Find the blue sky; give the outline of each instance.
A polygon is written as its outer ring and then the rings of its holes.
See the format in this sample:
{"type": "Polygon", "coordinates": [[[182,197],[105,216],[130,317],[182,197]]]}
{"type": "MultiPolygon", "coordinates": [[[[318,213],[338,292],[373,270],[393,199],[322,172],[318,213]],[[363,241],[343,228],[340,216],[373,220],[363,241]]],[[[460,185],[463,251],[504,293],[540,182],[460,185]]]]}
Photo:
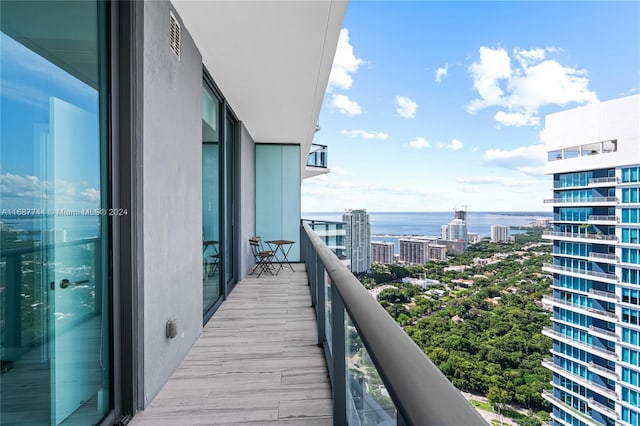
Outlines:
{"type": "Polygon", "coordinates": [[[546,156],[543,143],[545,114],[638,93],[640,82],[640,2],[479,2],[387,2],[351,1],[348,7],[319,121],[321,128],[313,142],[328,145],[328,160],[331,173],[303,181],[302,210],[307,212],[365,208],[371,211],[446,211],[464,205],[471,211],[547,211],[543,199],[551,197],[551,177],[541,174],[546,156]]]}

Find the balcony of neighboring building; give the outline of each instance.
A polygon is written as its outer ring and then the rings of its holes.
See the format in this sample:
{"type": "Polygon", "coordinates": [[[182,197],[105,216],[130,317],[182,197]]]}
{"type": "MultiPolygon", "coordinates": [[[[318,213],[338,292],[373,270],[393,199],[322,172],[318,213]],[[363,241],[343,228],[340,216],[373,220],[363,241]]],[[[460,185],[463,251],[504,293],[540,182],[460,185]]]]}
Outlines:
{"type": "Polygon", "coordinates": [[[601,272],[576,268],[554,264],[547,263],[543,263],[542,270],[548,272],[588,279],[612,284],[616,284],[619,280],[615,274],[601,272]]]}
{"type": "Polygon", "coordinates": [[[617,356],[615,351],[600,346],[596,346],[582,341],[571,338],[571,337],[554,330],[552,327],[546,327],[542,329],[542,334],[560,342],[565,343],[572,346],[597,355],[605,359],[612,361],[617,361],[617,356]]]}
{"type": "Polygon", "coordinates": [[[589,398],[589,407],[610,418],[619,419],[619,417],[614,408],[609,407],[597,401],[593,398],[589,398]]]}
{"type": "Polygon", "coordinates": [[[610,399],[615,399],[616,395],[615,390],[608,388],[594,380],[590,380],[564,369],[558,365],[554,364],[553,360],[547,358],[542,361],[542,365],[546,368],[559,375],[567,378],[585,387],[593,392],[596,392],[610,399]]]}
{"type": "MultiPolygon", "coordinates": [[[[575,418],[577,418],[584,423],[590,426],[600,426],[600,424],[596,422],[584,413],[581,412],[568,405],[566,405],[564,401],[556,396],[555,396],[553,391],[543,390],[542,397],[553,405],[554,405],[571,414],[575,418]]],[[[572,426],[572,423],[569,423],[561,419],[552,413],[551,416],[553,420],[559,424],[568,426],[572,426]]]]}
{"type": "Polygon", "coordinates": [[[606,206],[615,206],[619,201],[618,197],[612,196],[604,196],[600,197],[569,198],[557,197],[549,199],[545,199],[544,202],[546,204],[551,204],[561,206],[606,206]]]}
{"type": "Polygon", "coordinates": [[[614,245],[617,243],[618,239],[615,235],[597,234],[593,233],[575,232],[544,231],[542,237],[543,239],[568,241],[573,242],[589,242],[601,244],[614,245]]]}

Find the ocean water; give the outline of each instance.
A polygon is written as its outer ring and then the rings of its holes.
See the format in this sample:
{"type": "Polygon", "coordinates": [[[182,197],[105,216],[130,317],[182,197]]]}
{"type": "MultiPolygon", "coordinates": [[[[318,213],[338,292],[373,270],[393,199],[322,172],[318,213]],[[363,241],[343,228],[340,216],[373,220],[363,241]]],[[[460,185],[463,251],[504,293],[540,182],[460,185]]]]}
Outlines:
{"type": "MultiPolygon", "coordinates": [[[[453,211],[446,212],[369,212],[372,235],[414,235],[441,236],[441,225],[448,224],[454,219],[453,211]]],[[[491,225],[497,224],[507,226],[521,226],[526,225],[538,218],[542,217],[551,219],[553,216],[551,212],[475,212],[469,211],[467,215],[467,221],[468,232],[478,233],[483,237],[489,237],[491,225]]],[[[301,215],[305,219],[336,221],[342,221],[342,212],[306,212],[301,215]]],[[[510,230],[511,235],[518,231],[510,230]]],[[[372,237],[373,240],[381,239],[372,237]]]]}

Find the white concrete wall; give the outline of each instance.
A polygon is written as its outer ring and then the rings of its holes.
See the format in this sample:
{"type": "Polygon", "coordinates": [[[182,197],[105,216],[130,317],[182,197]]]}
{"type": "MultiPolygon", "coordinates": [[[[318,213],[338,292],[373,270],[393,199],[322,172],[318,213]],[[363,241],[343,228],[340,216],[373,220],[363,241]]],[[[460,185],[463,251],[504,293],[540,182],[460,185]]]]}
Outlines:
{"type": "Polygon", "coordinates": [[[170,5],[168,1],[144,2],[144,42],[143,159],[143,225],[144,229],[143,252],[144,278],[144,406],[150,402],[185,356],[200,334],[202,322],[202,283],[201,248],[202,243],[201,158],[202,144],[201,114],[202,58],[186,29],[182,28],[181,56],[179,61],[169,47],[169,15],[170,5]],[[178,336],[172,340],[165,337],[165,325],[168,319],[177,319],[178,336]]]}
{"type": "Polygon", "coordinates": [[[560,112],[546,116],[544,135],[546,152],[548,152],[585,144],[615,139],[618,141],[617,152],[609,153],[552,161],[547,161],[545,169],[546,174],[572,172],[612,167],[640,162],[640,95],[635,95],[560,112]]]}

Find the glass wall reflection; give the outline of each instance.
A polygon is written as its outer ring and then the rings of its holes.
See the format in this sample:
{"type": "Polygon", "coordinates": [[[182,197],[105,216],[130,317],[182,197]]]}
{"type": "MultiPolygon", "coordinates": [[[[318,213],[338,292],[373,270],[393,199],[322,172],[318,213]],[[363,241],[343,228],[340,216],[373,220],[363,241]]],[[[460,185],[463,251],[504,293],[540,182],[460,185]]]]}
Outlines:
{"type": "Polygon", "coordinates": [[[109,376],[110,334],[108,268],[107,194],[106,153],[106,40],[104,3],[85,1],[81,2],[0,2],[0,65],[2,74],[0,93],[0,159],[0,204],[2,211],[0,230],[0,418],[3,424],[49,424],[82,425],[98,423],[109,410],[110,389],[109,376]]]}

